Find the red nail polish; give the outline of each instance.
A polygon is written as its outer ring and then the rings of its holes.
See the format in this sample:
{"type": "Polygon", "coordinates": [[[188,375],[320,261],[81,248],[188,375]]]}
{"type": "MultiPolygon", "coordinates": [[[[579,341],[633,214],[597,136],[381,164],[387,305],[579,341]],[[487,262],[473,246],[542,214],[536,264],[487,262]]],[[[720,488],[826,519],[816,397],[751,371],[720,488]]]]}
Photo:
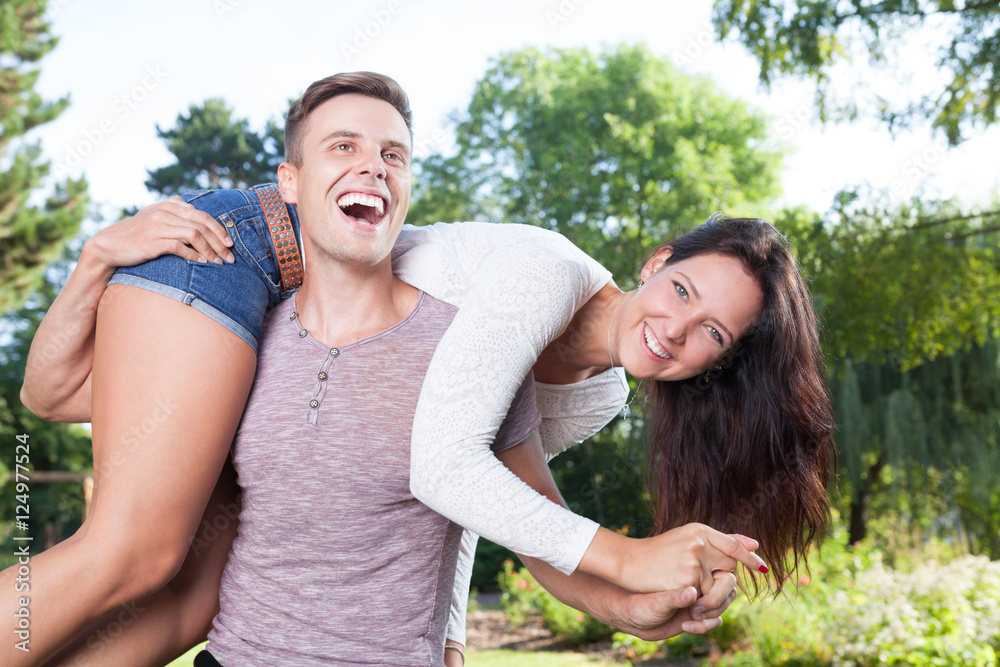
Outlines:
{"type": "Polygon", "coordinates": [[[769,568],[764,564],[761,564],[758,568],[759,572],[766,574],[769,572],[769,568]]]}

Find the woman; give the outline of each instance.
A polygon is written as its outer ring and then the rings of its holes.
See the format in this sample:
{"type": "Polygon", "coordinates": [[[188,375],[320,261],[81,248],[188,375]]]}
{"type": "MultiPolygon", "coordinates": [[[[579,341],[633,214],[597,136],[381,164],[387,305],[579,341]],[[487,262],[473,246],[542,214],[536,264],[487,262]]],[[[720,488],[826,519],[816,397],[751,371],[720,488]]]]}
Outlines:
{"type": "MultiPolygon", "coordinates": [[[[532,239],[505,244],[492,240],[491,262],[479,265],[475,282],[429,368],[414,422],[411,487],[418,498],[449,518],[491,539],[572,570],[575,566],[639,590],[655,590],[665,584],[641,557],[624,565],[637,571],[618,571],[622,563],[590,563],[588,548],[619,539],[553,507],[543,521],[531,504],[531,494],[508,479],[510,491],[491,495],[492,487],[477,480],[502,476],[481,435],[493,432],[517,377],[533,368],[537,381],[577,387],[600,378],[609,366],[623,366],[636,377],[650,378],[648,413],[657,533],[694,521],[759,538],[764,559],[773,565],[777,592],[786,576],[785,549],[793,548],[793,570],[809,542],[824,533],[827,515],[826,489],[833,457],[832,412],[824,384],[817,326],[808,293],[782,237],[763,221],[714,216],[696,230],[657,249],[642,270],[640,288],[626,295],[591,269],[592,298],[578,289],[586,280],[567,267],[587,266],[588,259],[562,239],[532,239]],[[502,368],[496,361],[496,340],[505,340],[502,368]],[[539,530],[503,531],[503,525],[539,526],[539,530]],[[506,507],[502,522],[488,507],[506,507]],[[479,503],[462,502],[475,494],[479,503]],[[472,394],[476,403],[459,400],[472,394]]],[[[448,236],[449,225],[423,231],[411,253],[426,252],[435,236],[448,236]]],[[[394,265],[405,275],[408,268],[405,254],[394,265]]],[[[606,553],[628,553],[628,545],[618,544],[606,553]]],[[[460,242],[444,238],[436,242],[458,246],[460,242]]]]}

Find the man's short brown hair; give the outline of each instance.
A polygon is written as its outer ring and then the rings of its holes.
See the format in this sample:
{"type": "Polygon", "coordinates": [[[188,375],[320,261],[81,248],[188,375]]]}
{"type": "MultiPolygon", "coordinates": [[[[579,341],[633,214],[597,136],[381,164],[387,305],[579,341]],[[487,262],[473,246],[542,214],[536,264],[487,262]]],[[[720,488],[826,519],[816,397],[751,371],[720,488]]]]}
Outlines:
{"type": "Polygon", "coordinates": [[[396,81],[387,76],[373,72],[362,71],[336,74],[312,83],[301,98],[292,103],[287,114],[284,131],[285,160],[295,166],[300,166],[303,158],[302,142],[305,131],[305,122],[310,113],[322,103],[334,97],[345,94],[359,94],[375,98],[389,103],[400,113],[412,137],[412,116],[407,95],[396,81]]]}

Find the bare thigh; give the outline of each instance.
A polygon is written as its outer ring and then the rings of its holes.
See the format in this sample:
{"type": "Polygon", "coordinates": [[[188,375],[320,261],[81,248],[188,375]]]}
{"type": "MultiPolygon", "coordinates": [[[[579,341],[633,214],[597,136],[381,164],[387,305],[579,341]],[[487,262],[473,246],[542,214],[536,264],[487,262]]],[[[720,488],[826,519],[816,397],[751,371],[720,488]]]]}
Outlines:
{"type": "MultiPolygon", "coordinates": [[[[177,574],[188,552],[232,442],[252,382],[256,360],[253,350],[240,338],[204,314],[175,300],[136,287],[116,284],[109,286],[99,308],[93,375],[93,439],[95,486],[91,513],[76,536],[32,559],[32,652],[30,657],[11,650],[10,643],[0,650],[0,665],[35,664],[56,652],[110,611],[162,588],[177,574]]],[[[3,612],[14,603],[3,597],[3,612]]]]}

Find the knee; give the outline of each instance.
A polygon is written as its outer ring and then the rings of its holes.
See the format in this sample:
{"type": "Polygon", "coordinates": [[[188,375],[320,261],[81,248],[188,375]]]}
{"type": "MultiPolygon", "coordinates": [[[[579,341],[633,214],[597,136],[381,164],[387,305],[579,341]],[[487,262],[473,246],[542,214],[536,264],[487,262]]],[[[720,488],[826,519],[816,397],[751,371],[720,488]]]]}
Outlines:
{"type": "Polygon", "coordinates": [[[151,594],[166,586],[181,568],[188,550],[188,541],[182,536],[158,535],[148,530],[118,531],[110,535],[106,532],[92,530],[84,536],[83,548],[87,553],[96,554],[95,573],[104,579],[108,592],[108,600],[116,606],[151,594]]]}

